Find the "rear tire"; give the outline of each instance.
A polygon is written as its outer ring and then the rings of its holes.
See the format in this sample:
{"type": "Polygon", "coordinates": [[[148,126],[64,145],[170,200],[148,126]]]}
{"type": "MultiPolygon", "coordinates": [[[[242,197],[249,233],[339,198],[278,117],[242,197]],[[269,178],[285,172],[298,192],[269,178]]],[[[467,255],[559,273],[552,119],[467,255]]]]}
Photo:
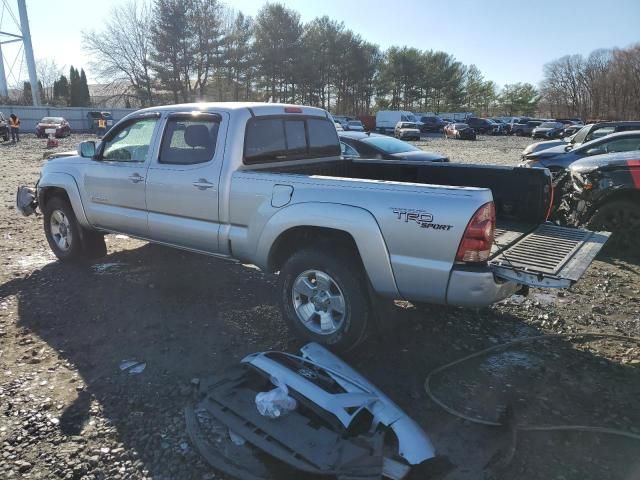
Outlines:
{"type": "Polygon", "coordinates": [[[640,235],[640,205],[631,201],[625,200],[619,200],[607,203],[598,208],[594,214],[589,220],[587,226],[590,230],[603,231],[608,231],[612,233],[610,238],[606,245],[607,249],[616,249],[622,251],[630,251],[637,246],[637,240],[640,235]]]}
{"type": "Polygon", "coordinates": [[[280,297],[279,301],[282,315],[290,330],[298,337],[306,341],[313,341],[339,352],[347,352],[361,343],[367,337],[372,316],[366,277],[360,264],[354,257],[353,253],[341,251],[336,252],[330,245],[308,247],[295,253],[285,262],[280,272],[279,285],[280,297]]]}

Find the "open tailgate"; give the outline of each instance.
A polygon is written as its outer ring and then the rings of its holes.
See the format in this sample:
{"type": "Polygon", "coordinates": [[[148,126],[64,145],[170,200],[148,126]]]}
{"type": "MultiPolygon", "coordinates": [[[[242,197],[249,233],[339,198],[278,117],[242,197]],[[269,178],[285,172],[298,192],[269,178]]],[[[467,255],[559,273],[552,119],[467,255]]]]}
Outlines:
{"type": "Polygon", "coordinates": [[[529,233],[523,235],[514,243],[507,248],[496,253],[488,263],[496,276],[508,280],[534,287],[557,288],[567,288],[577,281],[584,273],[609,238],[610,232],[593,232],[583,229],[563,227],[551,224],[542,224],[529,233]]]}

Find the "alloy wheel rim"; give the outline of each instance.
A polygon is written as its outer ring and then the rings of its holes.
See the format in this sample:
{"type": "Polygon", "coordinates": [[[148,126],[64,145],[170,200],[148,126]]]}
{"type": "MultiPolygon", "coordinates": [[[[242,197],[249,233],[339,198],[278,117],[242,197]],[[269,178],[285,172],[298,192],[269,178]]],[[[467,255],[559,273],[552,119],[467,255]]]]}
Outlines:
{"type": "Polygon", "coordinates": [[[71,248],[72,240],[72,234],[69,220],[65,213],[60,210],[54,210],[50,219],[50,229],[52,238],[58,248],[63,251],[67,251],[71,248]]]}
{"type": "Polygon", "coordinates": [[[337,283],[329,274],[313,269],[302,272],[293,282],[292,295],[292,303],[297,316],[303,326],[315,334],[324,335],[330,335],[340,330],[344,323],[347,312],[345,297],[337,283]]]}

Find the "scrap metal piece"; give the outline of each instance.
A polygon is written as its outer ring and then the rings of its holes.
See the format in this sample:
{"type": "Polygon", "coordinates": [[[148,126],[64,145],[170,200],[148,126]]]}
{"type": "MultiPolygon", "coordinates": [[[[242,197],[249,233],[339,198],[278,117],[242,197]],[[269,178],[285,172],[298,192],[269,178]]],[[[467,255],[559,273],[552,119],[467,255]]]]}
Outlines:
{"type": "MultiPolygon", "coordinates": [[[[385,395],[349,366],[319,345],[310,343],[301,350],[302,356],[279,352],[264,352],[246,356],[239,366],[230,369],[223,375],[201,381],[199,391],[200,399],[196,409],[205,412],[227,429],[247,441],[241,448],[264,452],[283,465],[298,470],[297,479],[304,472],[314,475],[334,475],[340,480],[379,480],[383,477],[398,480],[405,478],[413,465],[423,464],[436,456],[433,447],[425,432],[385,395]],[[256,395],[272,386],[273,378],[281,385],[285,385],[298,404],[297,408],[286,415],[274,419],[261,415],[255,405],[256,395]]],[[[207,445],[206,435],[199,436],[192,416],[187,414],[188,429],[195,445],[213,466],[231,475],[250,480],[253,473],[242,468],[242,462],[226,460],[223,452],[212,452],[211,441],[207,445]]]]}
{"type": "Polygon", "coordinates": [[[368,410],[373,416],[372,427],[381,424],[392,429],[399,443],[398,454],[410,464],[416,465],[435,456],[435,450],[427,434],[392,401],[383,393],[356,371],[336,356],[318,344],[312,342],[301,348],[302,357],[280,352],[264,352],[247,356],[241,362],[250,364],[266,374],[275,376],[293,390],[336,417],[344,427],[349,427],[362,410],[368,410]],[[323,388],[309,372],[317,376],[322,374],[330,377],[342,388],[341,392],[330,392],[323,388]],[[287,366],[296,365],[295,361],[304,363],[295,372],[287,366]],[[288,359],[288,363],[283,363],[283,359],[288,359]]]}

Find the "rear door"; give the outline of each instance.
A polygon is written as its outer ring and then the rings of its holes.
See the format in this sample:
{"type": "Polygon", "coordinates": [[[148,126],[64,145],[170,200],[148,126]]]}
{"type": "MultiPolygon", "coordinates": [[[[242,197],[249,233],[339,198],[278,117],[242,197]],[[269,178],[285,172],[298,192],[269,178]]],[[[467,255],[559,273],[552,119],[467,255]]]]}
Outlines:
{"type": "Polygon", "coordinates": [[[495,248],[489,265],[497,277],[534,287],[557,288],[568,288],[582,276],[611,235],[607,232],[593,232],[583,229],[563,227],[546,222],[530,231],[525,228],[519,230],[513,229],[496,230],[495,248]]]}
{"type": "Polygon", "coordinates": [[[228,113],[205,112],[176,112],[168,115],[164,122],[164,127],[158,155],[152,159],[148,172],[146,195],[150,238],[157,241],[210,253],[218,253],[219,217],[219,180],[223,159],[228,117],[228,113]]]}

